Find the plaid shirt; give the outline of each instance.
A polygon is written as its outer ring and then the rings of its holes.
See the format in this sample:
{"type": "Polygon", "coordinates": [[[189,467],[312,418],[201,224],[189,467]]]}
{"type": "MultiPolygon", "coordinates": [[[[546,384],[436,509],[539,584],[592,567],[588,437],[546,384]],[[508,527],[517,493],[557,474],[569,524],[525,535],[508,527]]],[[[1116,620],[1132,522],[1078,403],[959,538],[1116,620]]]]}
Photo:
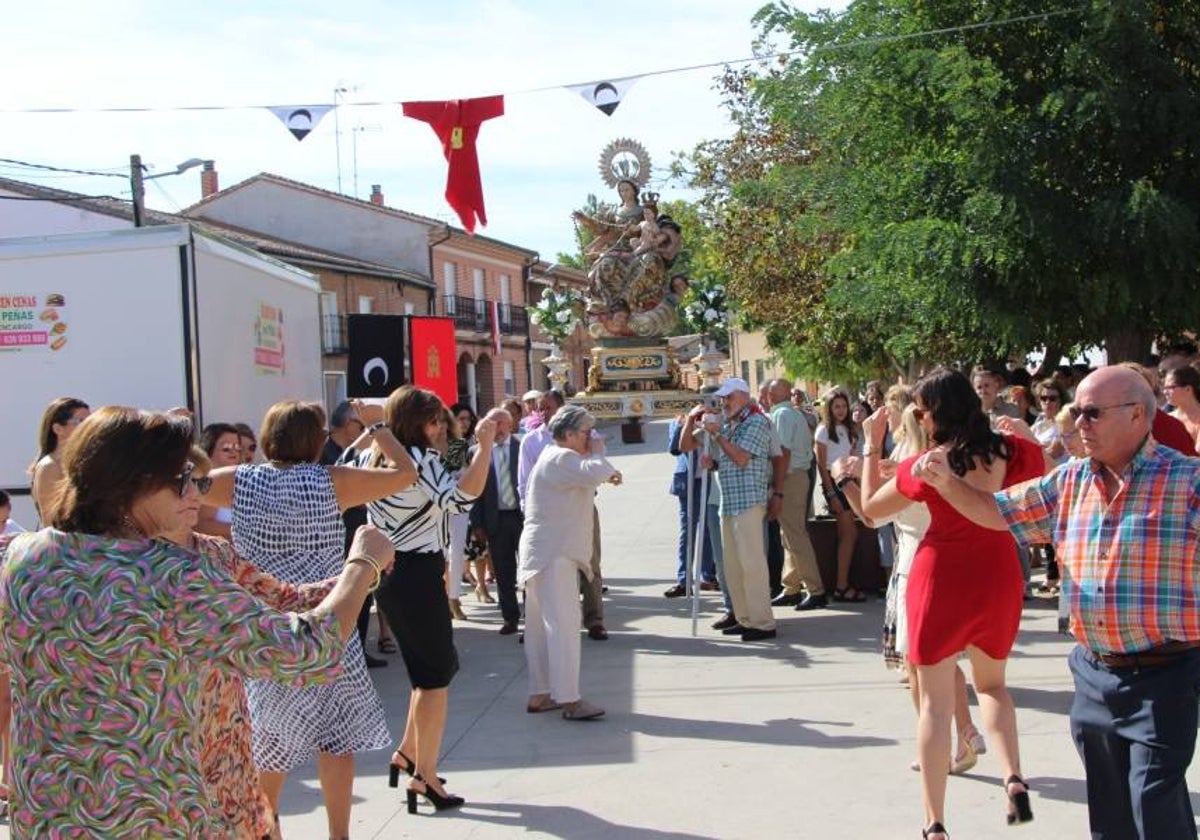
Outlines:
{"type": "Polygon", "coordinates": [[[1042,478],[995,494],[1000,511],[1021,543],[1054,543],[1058,559],[1069,570],[1072,630],[1079,642],[1097,653],[1136,653],[1172,641],[1200,641],[1200,572],[1196,560],[1200,531],[1200,459],[1188,458],[1148,438],[1120,477],[1123,485],[1114,498],[1108,499],[1099,465],[1086,458],[1072,460],[1042,478]]]}
{"type": "Polygon", "coordinates": [[[771,475],[771,462],[769,458],[770,442],[773,428],[766,416],[758,412],[750,412],[742,422],[726,422],[721,431],[733,443],[749,453],[751,457],[745,467],[738,467],[714,440],[715,456],[717,464],[717,478],[720,490],[720,516],[736,516],[755,506],[766,506],[771,475]]]}

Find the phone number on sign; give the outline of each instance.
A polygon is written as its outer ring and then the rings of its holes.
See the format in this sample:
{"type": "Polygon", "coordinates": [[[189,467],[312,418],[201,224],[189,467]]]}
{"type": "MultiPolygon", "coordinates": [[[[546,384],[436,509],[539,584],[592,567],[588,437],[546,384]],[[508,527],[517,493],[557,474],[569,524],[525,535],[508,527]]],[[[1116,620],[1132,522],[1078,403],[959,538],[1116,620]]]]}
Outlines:
{"type": "Polygon", "coordinates": [[[44,332],[22,332],[20,333],[0,333],[0,347],[43,345],[48,344],[48,334],[44,332]]]}

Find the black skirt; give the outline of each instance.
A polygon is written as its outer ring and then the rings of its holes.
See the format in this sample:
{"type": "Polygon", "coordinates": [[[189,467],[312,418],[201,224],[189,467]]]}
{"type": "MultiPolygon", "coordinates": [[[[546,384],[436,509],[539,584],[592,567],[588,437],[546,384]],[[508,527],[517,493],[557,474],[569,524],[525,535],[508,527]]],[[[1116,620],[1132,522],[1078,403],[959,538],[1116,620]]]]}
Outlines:
{"type": "Polygon", "coordinates": [[[375,595],[376,600],[396,638],[413,688],[446,688],[459,668],[458,654],[454,646],[451,618],[444,582],[446,563],[443,554],[439,552],[397,552],[393,570],[384,577],[375,595]]]}

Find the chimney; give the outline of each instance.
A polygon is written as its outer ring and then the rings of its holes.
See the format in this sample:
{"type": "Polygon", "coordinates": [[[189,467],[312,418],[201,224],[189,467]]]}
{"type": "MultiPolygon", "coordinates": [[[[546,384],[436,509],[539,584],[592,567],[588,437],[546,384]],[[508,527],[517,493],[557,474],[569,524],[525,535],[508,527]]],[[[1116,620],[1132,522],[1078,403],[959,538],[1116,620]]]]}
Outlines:
{"type": "Polygon", "coordinates": [[[384,196],[381,190],[381,185],[376,184],[371,187],[370,203],[380,207],[384,207],[384,196]]]}
{"type": "Polygon", "coordinates": [[[200,178],[201,180],[201,199],[207,198],[213,195],[219,191],[218,178],[218,174],[215,168],[215,162],[210,160],[204,162],[200,178]]]}

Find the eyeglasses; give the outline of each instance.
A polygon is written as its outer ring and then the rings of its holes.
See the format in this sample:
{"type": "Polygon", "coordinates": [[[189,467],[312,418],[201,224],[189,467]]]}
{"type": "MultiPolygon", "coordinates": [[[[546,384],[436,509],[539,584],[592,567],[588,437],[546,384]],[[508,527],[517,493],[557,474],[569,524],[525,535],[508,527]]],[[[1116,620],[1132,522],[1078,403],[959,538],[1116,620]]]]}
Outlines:
{"type": "Polygon", "coordinates": [[[1060,402],[1060,398],[1056,394],[1049,393],[1045,394],[1038,394],[1038,400],[1044,403],[1048,402],[1052,402],[1056,403],[1060,402]]]}
{"type": "Polygon", "coordinates": [[[192,463],[188,462],[181,473],[174,478],[179,482],[177,490],[179,495],[182,499],[186,495],[190,484],[194,484],[199,494],[203,495],[207,493],[211,487],[212,483],[212,478],[207,476],[203,477],[192,477],[196,466],[192,463]]]}
{"type": "Polygon", "coordinates": [[[1072,406],[1068,409],[1071,416],[1074,420],[1078,421],[1081,417],[1092,423],[1099,421],[1105,412],[1110,410],[1140,405],[1136,402],[1127,402],[1108,406],[1090,406],[1084,407],[1072,406]]]}

